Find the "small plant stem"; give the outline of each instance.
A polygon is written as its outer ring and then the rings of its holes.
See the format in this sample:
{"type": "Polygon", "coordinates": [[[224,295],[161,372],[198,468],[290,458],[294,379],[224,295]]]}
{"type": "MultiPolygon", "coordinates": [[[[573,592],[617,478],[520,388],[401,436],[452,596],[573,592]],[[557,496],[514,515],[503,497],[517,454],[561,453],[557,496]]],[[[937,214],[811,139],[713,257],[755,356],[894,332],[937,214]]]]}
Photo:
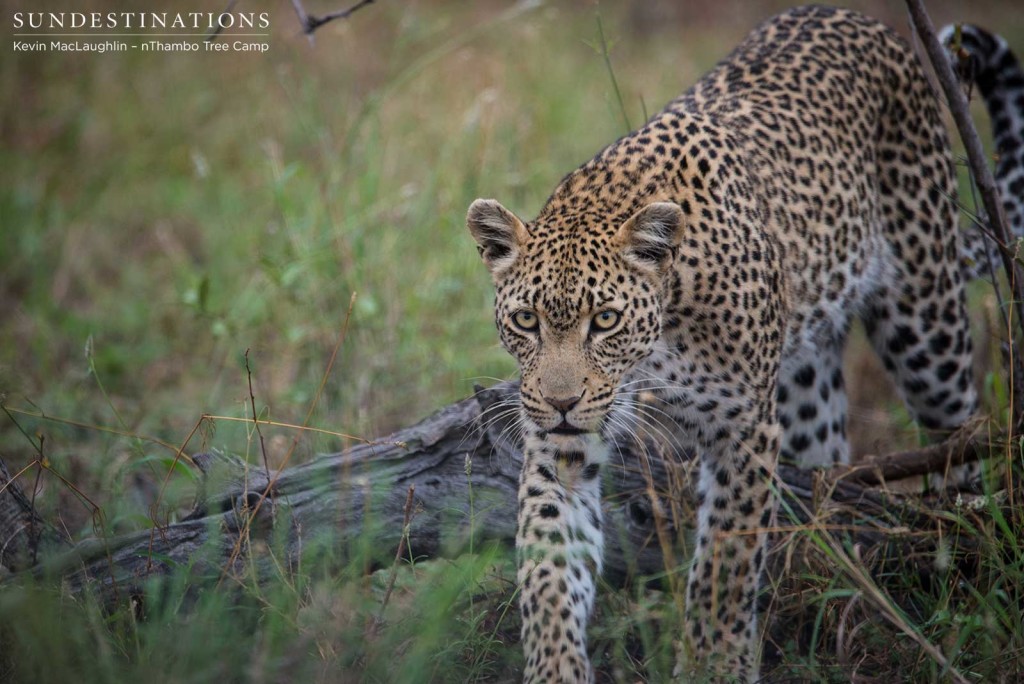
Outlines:
{"type": "Polygon", "coordinates": [[[38,465],[36,476],[32,489],[30,503],[29,528],[29,540],[31,545],[32,557],[32,566],[38,564],[38,544],[36,538],[35,524],[36,516],[35,502],[41,477],[43,470],[43,465],[41,461],[37,461],[38,465]]]}
{"type": "Polygon", "coordinates": [[[308,426],[321,397],[336,360],[339,351],[347,335],[353,309],[358,293],[354,290],[350,296],[350,300],[342,328],[318,387],[317,391],[310,405],[303,423],[304,428],[308,426]]]}
{"type": "Polygon", "coordinates": [[[465,458],[464,469],[467,479],[470,524],[469,551],[471,555],[474,553],[475,526],[475,512],[472,479],[472,457],[467,453],[465,458]]]}
{"type": "Polygon", "coordinates": [[[385,591],[377,617],[374,621],[372,631],[375,634],[384,621],[384,613],[394,589],[397,578],[398,566],[404,553],[411,530],[415,485],[409,485],[403,511],[403,530],[388,579],[385,591]]]}
{"type": "MultiPolygon", "coordinates": [[[[654,477],[650,461],[650,455],[647,444],[639,443],[640,451],[642,458],[642,471],[647,487],[646,491],[651,507],[655,530],[665,563],[666,569],[675,566],[675,557],[671,537],[667,528],[668,521],[661,500],[655,488],[654,477]]],[[[685,584],[680,587],[680,577],[675,573],[668,573],[667,577],[672,597],[680,614],[684,611],[685,584]]]]}
{"type": "MultiPolygon", "coordinates": [[[[406,443],[368,439],[343,432],[285,422],[263,419],[259,419],[258,423],[265,425],[337,437],[366,445],[382,445],[406,447],[406,443]]],[[[251,422],[251,418],[245,417],[210,414],[203,414],[201,419],[210,423],[222,421],[229,422],[251,422]]],[[[172,444],[171,450],[178,450],[172,444]]]]}
{"type": "MultiPolygon", "coordinates": [[[[241,551],[242,542],[247,536],[252,522],[260,510],[265,500],[276,485],[277,481],[288,464],[298,444],[298,437],[294,436],[277,472],[271,477],[268,470],[268,483],[252,510],[242,529],[227,561],[224,565],[217,586],[219,587],[231,566],[241,551]]],[[[356,295],[353,293],[340,337],[336,345],[320,388],[306,418],[307,422],[312,414],[319,396],[338,351],[346,338],[350,319],[356,295]]],[[[303,425],[302,430],[308,429],[303,425]]],[[[254,422],[258,422],[254,417],[254,422]]]]}
{"type": "Polygon", "coordinates": [[[86,347],[86,353],[89,370],[106,403],[111,409],[117,421],[126,432],[130,429],[125,421],[110,398],[96,369],[93,354],[93,344],[91,335],[86,347]]]}
{"type": "Polygon", "coordinates": [[[185,450],[192,439],[207,419],[204,414],[194,425],[176,452],[174,459],[164,477],[156,500],[150,510],[151,518],[154,524],[150,532],[146,571],[147,575],[152,569],[152,561],[153,547],[157,531],[160,526],[157,515],[168,485],[171,474],[178,463],[184,456],[185,450]]]}
{"type": "Polygon", "coordinates": [[[601,49],[601,53],[612,84],[612,85],[623,120],[627,132],[634,130],[631,125],[610,59],[610,50],[607,43],[600,15],[598,12],[596,19],[601,49]]]}
{"type": "Polygon", "coordinates": [[[13,413],[49,422],[65,425],[126,437],[136,438],[162,447],[172,452],[176,452],[178,447],[155,437],[141,436],[131,432],[107,426],[99,425],[48,415],[38,410],[34,411],[3,405],[3,409],[9,416],[13,413]]]}
{"type": "Polygon", "coordinates": [[[43,449],[43,436],[38,434],[38,442],[32,439],[27,432],[14,417],[6,405],[0,404],[0,407],[16,427],[26,438],[32,446],[37,455],[36,459],[21,470],[0,489],[1,495],[7,486],[36,464],[55,476],[77,496],[84,506],[91,509],[93,517],[102,517],[102,509],[77,487],[52,468],[49,462],[45,457],[43,449]]]}
{"type": "Polygon", "coordinates": [[[252,375],[249,363],[249,355],[250,349],[247,348],[244,355],[246,372],[247,372],[248,385],[253,424],[259,437],[263,462],[267,479],[270,480],[270,475],[268,459],[266,451],[264,438],[261,431],[256,411],[252,380],[252,375]]]}

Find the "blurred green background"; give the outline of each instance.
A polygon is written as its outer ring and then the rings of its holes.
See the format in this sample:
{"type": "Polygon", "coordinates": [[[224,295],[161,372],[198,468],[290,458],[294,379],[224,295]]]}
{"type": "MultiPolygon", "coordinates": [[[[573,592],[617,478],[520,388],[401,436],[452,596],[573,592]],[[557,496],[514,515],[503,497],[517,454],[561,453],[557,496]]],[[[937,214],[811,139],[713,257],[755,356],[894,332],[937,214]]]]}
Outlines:
{"type": "MultiPolygon", "coordinates": [[[[590,3],[406,2],[383,0],[318,31],[313,45],[301,33],[290,3],[239,4],[235,11],[269,11],[272,23],[269,53],[19,53],[4,44],[0,80],[0,392],[22,430],[43,435],[48,458],[101,502],[136,478],[153,476],[139,459],[167,457],[168,449],[88,428],[94,425],[181,445],[202,414],[251,416],[245,359],[247,349],[258,412],[273,421],[302,424],[322,381],[325,386],[310,423],[330,431],[370,438],[410,423],[483,384],[515,374],[514,364],[497,345],[492,323],[490,282],[464,226],[464,210],[476,196],[494,196],[523,216],[533,215],[560,177],[692,83],[759,21],[791,3],[703,2],[590,3]],[[352,296],[355,303],[336,362],[327,374],[329,358],[343,333],[352,296]],[[78,425],[36,419],[23,412],[46,414],[78,425]],[[601,48],[597,19],[601,18],[608,51],[601,48]],[[604,58],[607,54],[618,84],[617,95],[604,58]]],[[[858,439],[860,450],[874,450],[908,427],[871,358],[855,358],[867,386],[853,389],[853,419],[864,418],[875,444],[858,439]]],[[[1024,14],[1011,3],[931,3],[935,24],[968,18],[1024,40],[1024,14]]],[[[221,421],[187,445],[187,452],[215,445],[242,452],[250,440],[246,426],[221,421]]],[[[29,462],[35,451],[9,416],[0,418],[0,451],[14,467],[29,462]]],[[[113,11],[126,7],[107,0],[56,7],[15,0],[9,11],[113,11]]],[[[345,438],[303,431],[296,459],[344,446],[345,438]]],[[[851,3],[907,33],[902,2],[851,3]]],[[[271,458],[281,461],[296,431],[268,430],[271,458]]],[[[218,11],[221,7],[169,2],[146,10],[218,11]]],[[[318,0],[305,5],[315,15],[338,8],[318,0]]],[[[41,505],[54,501],[43,482],[41,505]]]]}

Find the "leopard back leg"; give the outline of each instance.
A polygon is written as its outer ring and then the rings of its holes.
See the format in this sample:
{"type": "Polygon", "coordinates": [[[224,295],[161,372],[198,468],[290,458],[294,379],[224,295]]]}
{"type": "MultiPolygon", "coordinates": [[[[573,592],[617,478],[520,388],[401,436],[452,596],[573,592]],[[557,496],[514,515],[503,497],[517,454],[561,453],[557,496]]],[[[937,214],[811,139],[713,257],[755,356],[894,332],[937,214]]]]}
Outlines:
{"type": "Polygon", "coordinates": [[[849,463],[849,447],[846,431],[848,405],[843,370],[843,339],[836,337],[822,343],[817,349],[789,354],[782,359],[777,390],[778,418],[783,431],[780,458],[802,467],[818,467],[849,463]]]}
{"type": "MultiPolygon", "coordinates": [[[[957,229],[956,184],[945,131],[926,81],[920,75],[903,93],[905,100],[892,108],[892,115],[879,146],[878,198],[881,232],[893,257],[891,273],[869,303],[863,319],[868,337],[892,377],[913,418],[936,439],[961,426],[976,411],[978,401],[972,375],[972,344],[959,259],[961,243],[957,229]],[[911,159],[904,154],[908,147],[917,151],[911,159]]],[[[973,468],[962,468],[953,478],[960,480],[973,476],[973,468]]]]}

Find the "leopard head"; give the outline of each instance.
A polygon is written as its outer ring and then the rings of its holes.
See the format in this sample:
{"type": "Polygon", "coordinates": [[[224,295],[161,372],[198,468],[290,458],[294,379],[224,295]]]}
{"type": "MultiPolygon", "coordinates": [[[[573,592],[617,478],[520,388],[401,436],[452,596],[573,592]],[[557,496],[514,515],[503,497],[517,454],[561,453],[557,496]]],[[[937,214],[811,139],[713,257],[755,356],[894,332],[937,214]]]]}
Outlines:
{"type": "Polygon", "coordinates": [[[495,319],[503,347],[518,361],[521,377],[521,401],[524,416],[542,432],[566,435],[601,431],[628,373],[649,355],[660,336],[666,282],[682,232],[683,215],[678,205],[666,202],[651,202],[623,220],[604,221],[588,217],[549,216],[527,224],[494,200],[476,200],[468,210],[467,223],[496,287],[495,319]]]}

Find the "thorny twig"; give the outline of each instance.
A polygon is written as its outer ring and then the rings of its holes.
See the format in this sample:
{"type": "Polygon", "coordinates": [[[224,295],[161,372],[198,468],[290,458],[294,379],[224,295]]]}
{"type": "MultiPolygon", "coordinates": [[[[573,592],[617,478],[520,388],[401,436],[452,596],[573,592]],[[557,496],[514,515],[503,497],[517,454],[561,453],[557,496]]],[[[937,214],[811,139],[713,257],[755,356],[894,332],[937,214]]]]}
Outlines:
{"type": "Polygon", "coordinates": [[[306,12],[300,0],[292,0],[292,3],[298,17],[304,33],[312,39],[312,35],[317,29],[326,24],[337,19],[345,19],[357,11],[368,5],[372,4],[376,0],[360,0],[346,9],[329,13],[319,17],[315,15],[311,15],[306,12]]]}

